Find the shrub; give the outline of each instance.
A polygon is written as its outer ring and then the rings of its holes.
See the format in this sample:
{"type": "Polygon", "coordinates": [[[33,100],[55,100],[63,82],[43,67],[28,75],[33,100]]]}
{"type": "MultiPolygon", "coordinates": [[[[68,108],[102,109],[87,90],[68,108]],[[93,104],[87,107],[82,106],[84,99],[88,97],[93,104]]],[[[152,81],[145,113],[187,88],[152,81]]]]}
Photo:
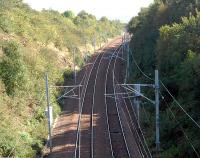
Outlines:
{"type": "Polygon", "coordinates": [[[25,79],[25,73],[26,69],[23,63],[21,55],[19,45],[15,42],[13,41],[5,43],[2,47],[3,47],[4,56],[0,62],[0,77],[5,85],[7,94],[12,95],[14,95],[17,89],[21,89],[23,87],[25,79]]]}

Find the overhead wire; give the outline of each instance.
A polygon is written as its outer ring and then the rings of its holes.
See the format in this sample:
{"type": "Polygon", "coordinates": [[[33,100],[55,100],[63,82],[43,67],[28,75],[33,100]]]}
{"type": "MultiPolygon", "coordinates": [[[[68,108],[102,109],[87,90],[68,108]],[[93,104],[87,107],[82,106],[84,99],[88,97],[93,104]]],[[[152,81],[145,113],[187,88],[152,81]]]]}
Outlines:
{"type": "MultiPolygon", "coordinates": [[[[190,139],[186,133],[183,128],[180,124],[179,122],[179,125],[179,126],[184,135],[186,139],[189,143],[194,151],[198,158],[200,158],[200,156],[198,152],[196,150],[190,139]]],[[[161,96],[168,108],[171,114],[177,123],[180,121],[177,120],[175,115],[169,105],[165,99],[165,97],[160,93],[161,96]]]]}
{"type": "Polygon", "coordinates": [[[129,158],[131,158],[130,150],[128,144],[127,143],[127,139],[125,135],[124,129],[122,123],[121,116],[119,112],[119,108],[117,104],[116,92],[115,85],[115,80],[116,80],[115,76],[115,72],[113,71],[115,71],[116,63],[117,60],[115,60],[114,63],[114,67],[112,71],[113,86],[114,91],[113,89],[113,91],[115,96],[115,105],[117,110],[117,114],[118,116],[121,129],[123,137],[126,147],[126,148],[129,158]]]}
{"type": "MultiPolygon", "coordinates": [[[[142,134],[142,137],[145,145],[142,144],[142,146],[146,146],[147,150],[149,152],[150,157],[152,157],[149,147],[148,146],[147,142],[146,142],[145,136],[144,136],[143,132],[140,126],[137,127],[139,128],[139,131],[142,134]]],[[[133,109],[134,115],[136,116],[136,114],[135,111],[133,109]]],[[[130,101],[131,104],[133,108],[132,102],[130,101]]],[[[137,129],[136,129],[136,133],[138,133],[137,129]]],[[[141,140],[140,136],[138,135],[140,140],[141,140]]],[[[127,89],[124,87],[127,92],[127,89]]],[[[146,149],[145,152],[146,152],[146,149]]],[[[130,100],[130,98],[129,99],[130,100]]],[[[139,68],[139,67],[138,67],[139,68]]],[[[127,72],[126,73],[127,73],[127,72]]],[[[127,74],[126,74],[127,75],[127,74]]],[[[117,82],[118,82],[118,81],[117,82]]],[[[128,95],[129,95],[129,94],[128,95]]],[[[137,118],[137,117],[136,118],[137,118]]],[[[141,142],[142,143],[142,142],[141,142]]]]}
{"type": "Polygon", "coordinates": [[[161,80],[160,82],[161,84],[169,95],[171,96],[174,101],[181,109],[191,120],[198,128],[200,128],[200,124],[197,123],[192,117],[181,105],[176,99],[170,92],[161,80]]]}
{"type": "MultiPolygon", "coordinates": [[[[172,98],[174,101],[181,109],[191,120],[198,128],[200,128],[200,124],[195,121],[192,117],[181,105],[177,100],[170,92],[161,80],[159,80],[159,81],[166,91],[172,98]]],[[[132,57],[134,62],[138,69],[143,75],[144,76],[150,80],[154,81],[154,79],[153,79],[144,73],[137,63],[133,55],[132,51],[130,51],[130,53],[132,57]]]]}
{"type": "Polygon", "coordinates": [[[134,55],[133,57],[133,52],[129,49],[130,52],[129,52],[131,55],[134,62],[134,63],[138,69],[143,75],[143,76],[152,81],[154,81],[154,79],[153,79],[144,73],[136,61],[134,55]]]}
{"type": "MultiPolygon", "coordinates": [[[[152,158],[152,156],[150,150],[148,146],[142,130],[140,126],[138,125],[137,127],[139,128],[139,132],[138,131],[135,124],[133,120],[131,120],[131,124],[134,126],[134,130],[135,130],[140,142],[141,142],[141,144],[143,148],[145,151],[146,154],[148,152],[151,158],[152,158]],[[142,138],[141,137],[140,139],[141,136],[138,134],[141,133],[142,135],[142,138]],[[147,152],[145,148],[145,146],[147,148],[147,152]],[[142,142],[142,139],[143,137],[143,141],[145,142],[142,142]]],[[[133,107],[132,103],[130,99],[130,95],[127,91],[127,89],[123,87],[126,91],[126,95],[127,93],[129,97],[128,98],[131,104],[131,108],[132,106],[133,107]]],[[[134,115],[137,120],[136,119],[137,123],[139,121],[136,116],[136,114],[133,108],[132,108],[133,110],[134,115]]],[[[117,80],[116,78],[116,82],[119,83],[117,80]]]]}
{"type": "MultiPolygon", "coordinates": [[[[177,100],[170,92],[161,80],[159,81],[164,88],[165,90],[179,107],[189,118],[199,129],[200,127],[199,123],[197,123],[193,118],[181,105],[177,100]]],[[[140,67],[137,63],[133,55],[132,51],[130,51],[130,53],[132,57],[134,63],[143,76],[152,81],[154,81],[154,79],[153,79],[144,73],[140,67]]],[[[190,144],[192,148],[198,157],[198,158],[200,157],[198,152],[196,150],[194,146],[191,142],[187,134],[186,133],[183,129],[182,127],[181,129],[185,137],[190,144]]],[[[171,112],[173,117],[177,120],[176,117],[172,111],[172,109],[168,106],[169,107],[169,111],[171,112]]],[[[165,102],[167,103],[166,100],[165,102]]]]}

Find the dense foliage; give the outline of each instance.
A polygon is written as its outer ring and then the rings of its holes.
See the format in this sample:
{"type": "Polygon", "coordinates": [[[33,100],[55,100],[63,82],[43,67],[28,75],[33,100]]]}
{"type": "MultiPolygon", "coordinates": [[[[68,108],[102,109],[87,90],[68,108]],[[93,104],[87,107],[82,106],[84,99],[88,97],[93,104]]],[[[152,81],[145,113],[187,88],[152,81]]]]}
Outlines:
{"type": "MultiPolygon", "coordinates": [[[[131,45],[132,54],[140,67],[146,74],[153,78],[154,71],[155,67],[159,69],[161,79],[167,87],[178,100],[185,110],[199,123],[200,119],[199,115],[200,111],[199,105],[200,103],[200,89],[199,91],[200,83],[200,35],[200,14],[198,11],[200,8],[200,0],[186,0],[182,1],[176,0],[157,0],[152,5],[147,8],[142,9],[138,16],[132,18],[132,19],[129,23],[128,28],[129,32],[133,34],[131,41],[131,45]]],[[[171,158],[176,157],[197,157],[196,152],[200,153],[200,145],[199,141],[200,137],[199,130],[196,126],[180,108],[167,93],[164,89],[161,89],[161,93],[165,98],[160,99],[164,99],[161,103],[161,157],[171,158]]],[[[144,106],[147,111],[148,121],[143,121],[143,125],[145,125],[147,129],[148,140],[151,147],[153,148],[154,135],[154,108],[146,105],[144,106]]],[[[136,81],[151,82],[142,75],[141,72],[137,70],[135,64],[130,81],[136,81]]],[[[142,115],[146,117],[144,113],[142,115]]]]}
{"type": "Polygon", "coordinates": [[[128,28],[129,31],[134,34],[134,35],[131,41],[131,46],[134,51],[134,55],[141,67],[146,72],[151,73],[154,71],[156,64],[155,52],[158,36],[159,38],[159,28],[164,25],[169,24],[171,24],[175,22],[180,22],[182,17],[184,16],[195,15],[196,13],[196,9],[200,7],[199,1],[193,0],[185,0],[184,3],[182,1],[176,0],[170,0],[164,1],[158,0],[148,8],[143,8],[139,14],[138,16],[134,17],[133,18],[129,23],[128,28]]]}
{"type": "Polygon", "coordinates": [[[21,60],[20,53],[19,49],[17,44],[13,42],[9,42],[11,43],[4,44],[3,47],[3,51],[5,55],[0,63],[0,75],[5,85],[7,94],[12,95],[10,94],[14,94],[15,90],[18,88],[22,87],[24,82],[24,73],[25,69],[23,65],[23,61],[21,60]]]}
{"type": "MultiPolygon", "coordinates": [[[[121,34],[123,26],[119,21],[111,21],[104,17],[98,21],[94,16],[83,11],[76,16],[73,12],[67,11],[62,14],[56,11],[50,10],[43,10],[40,12],[34,10],[20,0],[0,0],[0,120],[0,157],[34,158],[40,155],[46,140],[47,136],[47,122],[44,112],[46,107],[45,94],[45,86],[44,75],[47,71],[49,75],[49,83],[52,85],[59,84],[63,84],[64,80],[63,76],[68,79],[71,77],[72,67],[72,51],[76,52],[75,58],[78,68],[83,64],[85,54],[92,53],[94,47],[98,48],[110,38],[121,34]]],[[[56,97],[61,93],[51,88],[50,92],[52,105],[54,109],[54,117],[59,114],[60,108],[56,101],[56,97]]]]}
{"type": "Polygon", "coordinates": [[[56,47],[60,49],[66,47],[69,49],[78,45],[88,44],[92,44],[95,37],[96,41],[97,46],[105,40],[105,39],[110,38],[120,33],[123,25],[118,21],[111,21],[107,20],[105,21],[101,20],[97,20],[96,17],[83,11],[76,16],[71,11],[67,11],[62,14],[56,11],[52,10],[43,10],[40,12],[33,10],[27,5],[16,0],[8,0],[10,1],[1,0],[0,3],[1,3],[0,26],[0,30],[9,33],[15,33],[15,34],[23,37],[24,42],[32,41],[36,41],[42,44],[46,45],[50,43],[54,43],[56,47]],[[107,33],[104,33],[103,29],[107,25],[107,33]]]}

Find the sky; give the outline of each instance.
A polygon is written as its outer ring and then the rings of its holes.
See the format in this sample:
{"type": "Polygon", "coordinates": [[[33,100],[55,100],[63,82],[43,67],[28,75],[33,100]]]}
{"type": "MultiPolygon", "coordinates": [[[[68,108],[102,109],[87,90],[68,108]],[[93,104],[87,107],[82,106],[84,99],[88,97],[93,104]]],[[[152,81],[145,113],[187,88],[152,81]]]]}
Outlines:
{"type": "Polygon", "coordinates": [[[23,0],[24,2],[29,4],[32,8],[38,10],[47,9],[51,9],[56,10],[62,13],[63,12],[67,10],[70,10],[77,14],[78,13],[83,10],[94,15],[98,18],[100,18],[103,16],[105,16],[112,20],[119,20],[123,22],[128,22],[132,17],[137,15],[140,10],[141,7],[146,7],[154,1],[152,0],[23,0]]]}

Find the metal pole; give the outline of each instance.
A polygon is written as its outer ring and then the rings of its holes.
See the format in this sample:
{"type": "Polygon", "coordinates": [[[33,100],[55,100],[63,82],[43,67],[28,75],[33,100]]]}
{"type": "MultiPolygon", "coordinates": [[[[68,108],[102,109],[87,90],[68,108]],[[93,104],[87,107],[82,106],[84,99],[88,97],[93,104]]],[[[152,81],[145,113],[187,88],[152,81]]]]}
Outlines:
{"type": "Polygon", "coordinates": [[[155,97],[156,113],[156,151],[159,152],[160,148],[160,139],[159,126],[160,122],[159,124],[159,79],[158,70],[155,70],[155,97]]]}
{"type": "Polygon", "coordinates": [[[126,50],[126,44],[125,46],[126,42],[125,33],[124,34],[124,39],[123,37],[124,41],[122,42],[124,42],[123,47],[124,45],[124,53],[126,50]]]}
{"type": "Polygon", "coordinates": [[[75,56],[75,47],[73,50],[73,57],[74,71],[74,83],[76,86],[76,69],[75,56]]]}
{"type": "Polygon", "coordinates": [[[123,35],[122,37],[122,59],[124,55],[124,44],[123,35]]]}
{"type": "Polygon", "coordinates": [[[141,88],[140,89],[140,84],[136,84],[135,86],[134,84],[134,89],[138,92],[134,94],[136,95],[135,96],[134,100],[137,112],[138,125],[140,125],[140,101],[139,100],[141,88]]]}
{"type": "Polygon", "coordinates": [[[82,156],[80,155],[81,153],[81,125],[80,123],[79,136],[79,158],[82,156]]]}
{"type": "Polygon", "coordinates": [[[126,53],[127,59],[126,72],[125,83],[127,83],[129,76],[129,50],[127,46],[127,44],[125,44],[126,53]]]}
{"type": "MultiPolygon", "coordinates": [[[[80,86],[79,87],[79,114],[80,116],[81,108],[81,99],[80,86]]],[[[80,158],[80,151],[81,139],[80,130],[79,133],[79,155],[78,153],[79,157],[80,158]]]]}
{"type": "Polygon", "coordinates": [[[46,97],[47,101],[48,115],[48,124],[49,136],[49,140],[50,152],[52,152],[52,141],[51,130],[50,115],[50,103],[49,105],[50,101],[49,95],[48,80],[48,74],[46,73],[45,81],[46,85],[46,97]]]}
{"type": "Polygon", "coordinates": [[[78,89],[79,93],[79,113],[80,115],[81,103],[81,96],[80,87],[81,89],[80,84],[78,89]]]}
{"type": "Polygon", "coordinates": [[[128,62],[127,73],[127,77],[129,80],[129,75],[130,63],[129,57],[131,57],[129,55],[130,51],[129,50],[129,46],[127,42],[127,47],[128,55],[127,53],[128,57],[127,62],[128,62]]]}
{"type": "MultiPolygon", "coordinates": [[[[123,53],[123,58],[126,58],[126,54],[125,45],[125,35],[123,33],[123,43],[122,47],[123,53]]],[[[127,61],[125,67],[125,72],[124,83],[128,82],[127,81],[126,77],[127,79],[127,61]]]]}

